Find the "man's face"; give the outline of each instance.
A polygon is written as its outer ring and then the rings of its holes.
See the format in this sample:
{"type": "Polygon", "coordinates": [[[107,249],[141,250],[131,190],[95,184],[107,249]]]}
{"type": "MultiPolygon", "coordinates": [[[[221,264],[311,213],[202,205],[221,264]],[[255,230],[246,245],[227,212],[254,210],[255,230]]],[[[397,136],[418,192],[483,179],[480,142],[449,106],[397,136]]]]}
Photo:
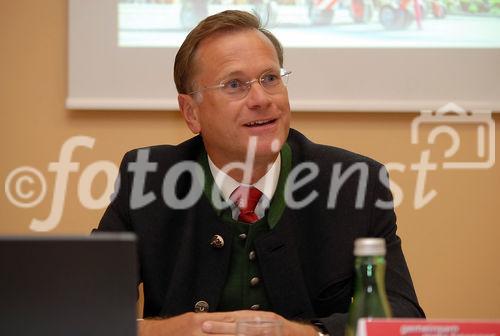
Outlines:
{"type": "MultiPolygon", "coordinates": [[[[219,89],[208,89],[201,92],[201,98],[194,95],[182,98],[190,100],[189,111],[183,111],[189,127],[195,133],[201,132],[206,149],[212,160],[219,166],[232,162],[245,160],[250,136],[257,136],[256,162],[273,160],[276,156],[276,149],[280,149],[288,136],[290,117],[290,108],[286,86],[271,94],[263,89],[258,82],[254,82],[244,98],[236,99],[229,97],[219,89]],[[274,146],[275,152],[270,148],[273,141],[278,141],[274,146]]],[[[218,34],[202,41],[198,47],[195,59],[196,73],[193,79],[196,84],[195,89],[212,86],[234,78],[252,80],[269,70],[279,71],[280,67],[276,51],[267,37],[257,30],[246,30],[242,31],[218,34]]]]}

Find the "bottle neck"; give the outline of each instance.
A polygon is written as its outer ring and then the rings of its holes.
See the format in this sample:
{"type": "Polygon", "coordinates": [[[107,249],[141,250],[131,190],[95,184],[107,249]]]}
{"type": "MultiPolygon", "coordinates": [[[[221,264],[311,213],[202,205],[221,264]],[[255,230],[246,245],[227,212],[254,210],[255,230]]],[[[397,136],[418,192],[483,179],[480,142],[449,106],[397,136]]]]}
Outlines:
{"type": "Polygon", "coordinates": [[[360,281],[359,285],[363,288],[369,293],[377,291],[381,291],[385,292],[385,269],[386,265],[384,256],[363,256],[361,257],[356,257],[355,263],[355,267],[358,281],[360,281]]]}
{"type": "Polygon", "coordinates": [[[345,336],[356,336],[357,322],[359,318],[366,317],[391,317],[391,310],[385,289],[385,269],[386,265],[384,256],[365,256],[363,257],[356,257],[355,262],[355,266],[356,278],[355,279],[353,300],[349,309],[348,322],[345,336]]]}

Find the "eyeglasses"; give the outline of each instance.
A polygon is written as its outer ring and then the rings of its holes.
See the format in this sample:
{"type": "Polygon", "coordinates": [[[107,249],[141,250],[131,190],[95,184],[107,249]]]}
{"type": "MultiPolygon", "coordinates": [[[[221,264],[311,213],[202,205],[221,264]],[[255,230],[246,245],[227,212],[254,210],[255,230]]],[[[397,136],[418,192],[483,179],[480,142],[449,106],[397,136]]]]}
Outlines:
{"type": "Polygon", "coordinates": [[[257,81],[260,85],[267,93],[272,94],[280,93],[287,83],[289,75],[293,72],[281,68],[279,71],[273,70],[266,71],[257,78],[248,80],[237,78],[222,81],[220,84],[202,88],[198,90],[188,93],[189,96],[210,89],[220,89],[220,91],[230,99],[235,100],[244,98],[248,93],[253,83],[257,81]]]}

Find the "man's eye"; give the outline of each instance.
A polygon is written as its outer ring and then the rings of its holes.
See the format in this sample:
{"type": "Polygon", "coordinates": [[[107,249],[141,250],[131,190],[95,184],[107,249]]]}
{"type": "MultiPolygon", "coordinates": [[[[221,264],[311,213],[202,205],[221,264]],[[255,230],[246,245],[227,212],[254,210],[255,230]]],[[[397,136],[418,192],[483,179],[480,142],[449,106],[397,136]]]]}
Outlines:
{"type": "Polygon", "coordinates": [[[261,81],[262,84],[275,84],[279,78],[278,74],[270,73],[268,74],[264,74],[266,75],[262,76],[261,81]]]}
{"type": "Polygon", "coordinates": [[[231,80],[230,80],[225,83],[225,87],[228,89],[235,90],[241,88],[242,84],[243,83],[239,80],[237,79],[233,79],[231,80]]]}

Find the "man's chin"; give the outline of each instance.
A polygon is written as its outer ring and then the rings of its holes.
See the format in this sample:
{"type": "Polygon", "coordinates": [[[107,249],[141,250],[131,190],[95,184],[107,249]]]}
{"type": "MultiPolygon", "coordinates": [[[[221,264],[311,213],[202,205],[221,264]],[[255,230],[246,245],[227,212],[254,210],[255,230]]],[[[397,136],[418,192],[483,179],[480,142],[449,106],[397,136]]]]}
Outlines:
{"type": "Polygon", "coordinates": [[[281,149],[283,145],[283,141],[279,139],[274,139],[274,140],[260,144],[257,147],[255,153],[255,159],[258,160],[274,160],[277,156],[281,149]]]}

